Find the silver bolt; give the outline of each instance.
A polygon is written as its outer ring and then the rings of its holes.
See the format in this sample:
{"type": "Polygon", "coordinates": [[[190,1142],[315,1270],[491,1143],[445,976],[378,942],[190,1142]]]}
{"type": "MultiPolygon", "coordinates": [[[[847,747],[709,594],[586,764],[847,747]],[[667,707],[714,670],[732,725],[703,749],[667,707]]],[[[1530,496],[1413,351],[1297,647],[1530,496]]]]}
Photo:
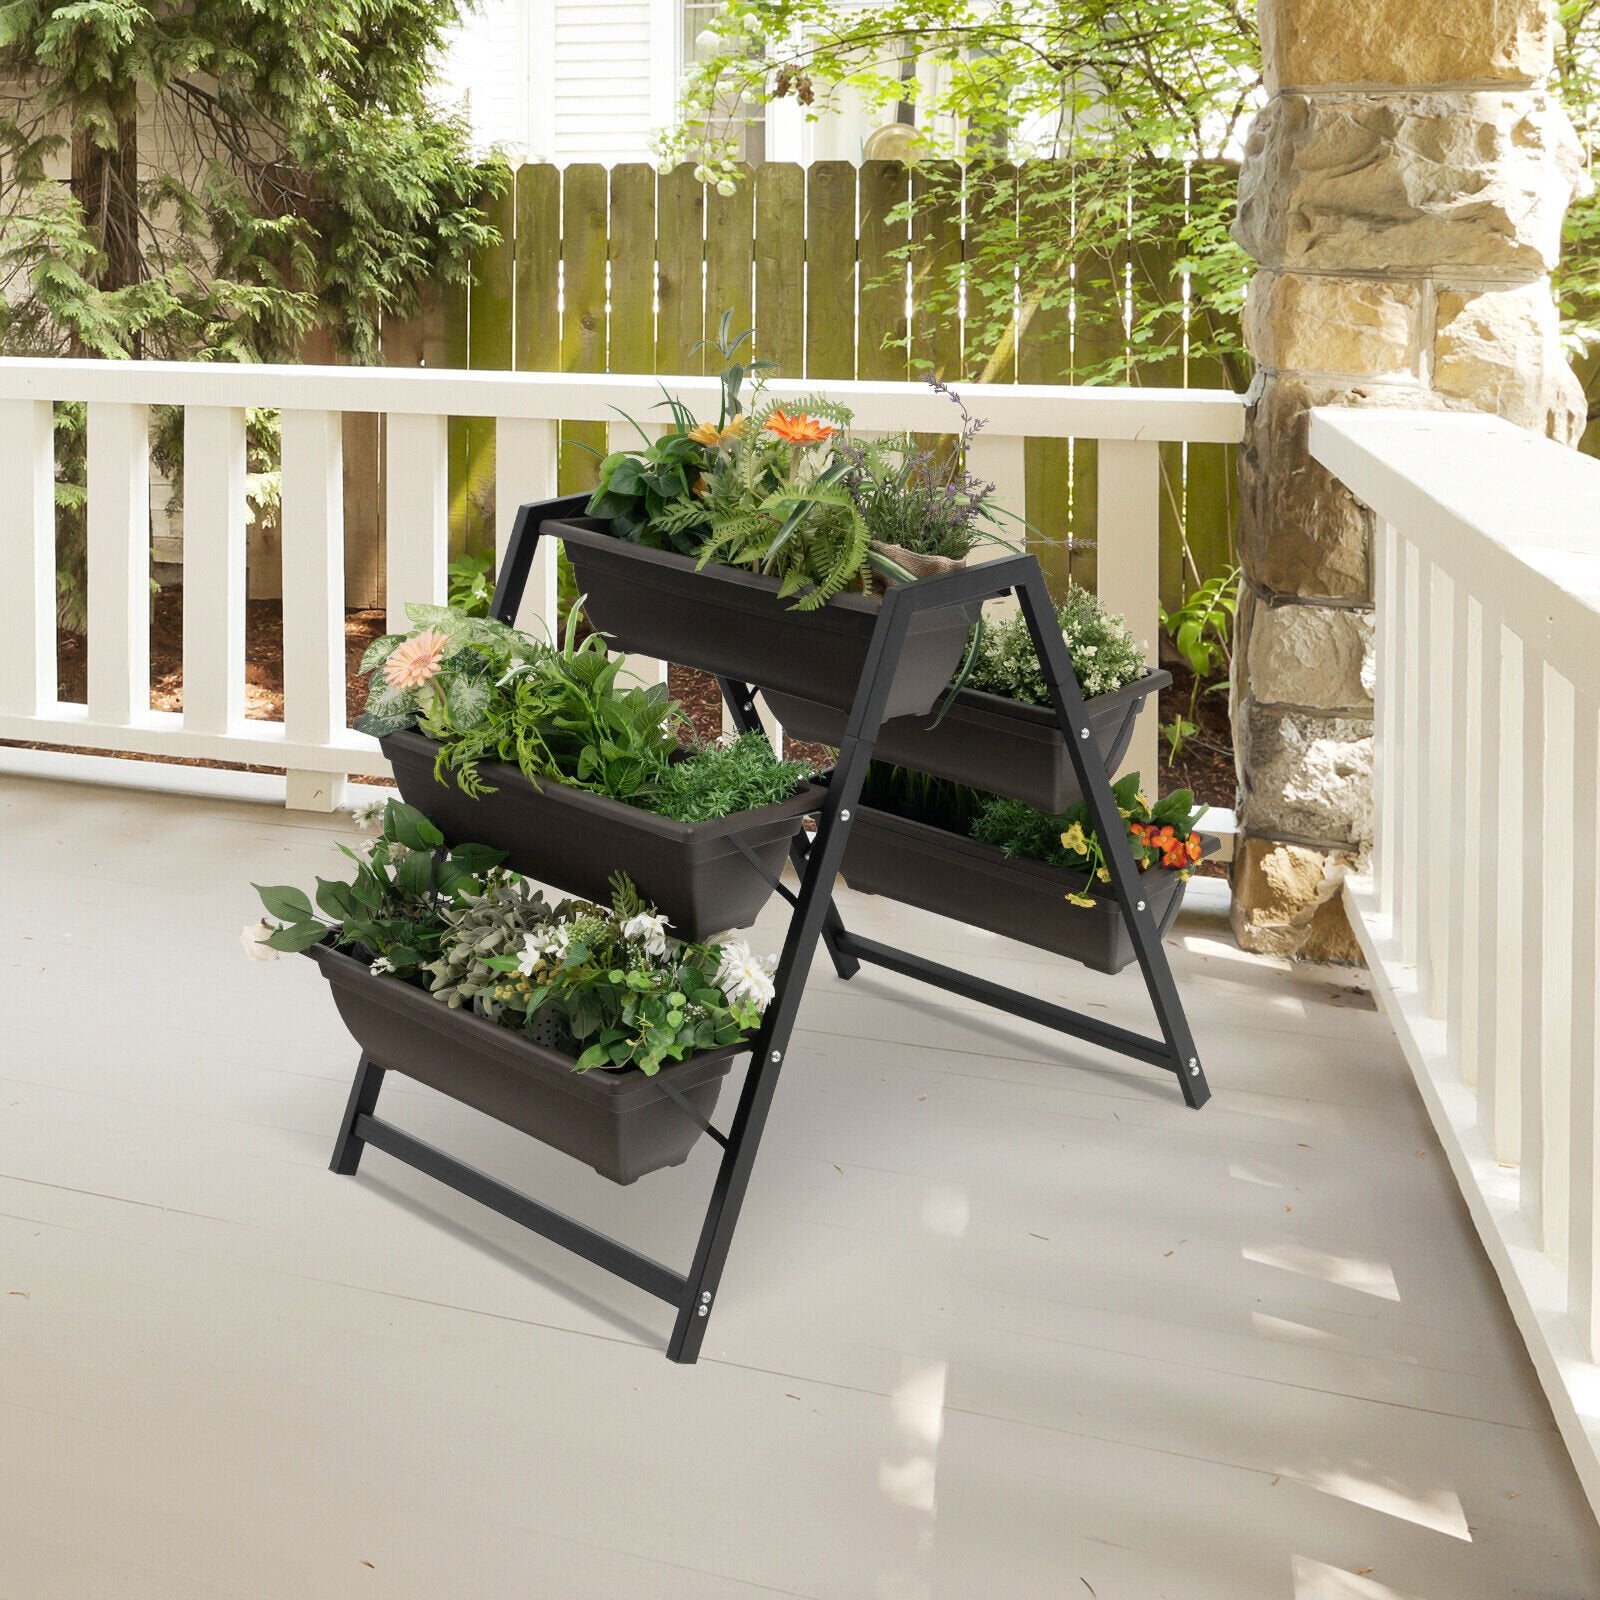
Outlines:
{"type": "Polygon", "coordinates": [[[712,1297],[711,1292],[709,1291],[703,1291],[700,1298],[703,1303],[709,1303],[712,1297]]]}
{"type": "Polygon", "coordinates": [[[697,1313],[699,1317],[704,1317],[708,1315],[708,1307],[702,1304],[698,1309],[697,1313]]]}
{"type": "Polygon", "coordinates": [[[1141,912],[1145,911],[1146,907],[1146,902],[1141,900],[1137,904],[1136,909],[1141,912]]]}
{"type": "Polygon", "coordinates": [[[839,814],[839,820],[846,822],[850,820],[852,812],[848,809],[844,809],[839,814]]]}
{"type": "Polygon", "coordinates": [[[1198,1077],[1200,1073],[1200,1067],[1196,1058],[1190,1058],[1189,1065],[1189,1072],[1192,1077],[1198,1077]]]}
{"type": "Polygon", "coordinates": [[[1087,741],[1090,737],[1090,729],[1084,729],[1080,731],[1080,740],[1087,741]]]}
{"type": "Polygon", "coordinates": [[[782,1057],[782,1051],[771,1051],[770,1059],[773,1063],[777,1063],[781,1061],[782,1057]]]}

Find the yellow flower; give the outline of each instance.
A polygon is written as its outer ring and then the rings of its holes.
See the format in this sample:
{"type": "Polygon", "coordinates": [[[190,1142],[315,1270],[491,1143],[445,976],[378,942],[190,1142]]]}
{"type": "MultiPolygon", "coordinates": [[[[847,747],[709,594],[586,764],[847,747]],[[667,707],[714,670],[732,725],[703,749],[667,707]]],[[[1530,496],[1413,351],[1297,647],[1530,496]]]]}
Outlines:
{"type": "Polygon", "coordinates": [[[1065,850],[1078,854],[1089,854],[1089,845],[1082,824],[1075,821],[1071,827],[1061,834],[1061,844],[1065,850]]]}
{"type": "Polygon", "coordinates": [[[1093,909],[1096,903],[1092,896],[1085,894],[1069,893],[1065,897],[1068,902],[1077,906],[1093,909]]]}
{"type": "Polygon", "coordinates": [[[1149,802],[1145,794],[1140,790],[1136,795],[1136,804],[1139,809],[1148,811],[1149,806],[1149,802]]]}
{"type": "Polygon", "coordinates": [[[719,429],[716,424],[708,422],[700,424],[687,433],[690,439],[709,448],[716,448],[741,436],[744,430],[745,420],[742,416],[734,419],[724,428],[719,429]]]}
{"type": "Polygon", "coordinates": [[[1111,871],[1106,867],[1102,866],[1098,870],[1096,874],[1098,881],[1108,883],[1111,881],[1111,871]]]}

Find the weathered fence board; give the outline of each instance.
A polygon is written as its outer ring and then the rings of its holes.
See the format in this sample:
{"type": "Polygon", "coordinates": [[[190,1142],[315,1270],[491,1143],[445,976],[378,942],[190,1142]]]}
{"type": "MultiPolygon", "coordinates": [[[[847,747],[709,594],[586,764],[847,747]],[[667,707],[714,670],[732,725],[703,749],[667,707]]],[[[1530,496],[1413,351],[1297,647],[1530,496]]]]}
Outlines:
{"type": "MultiPolygon", "coordinates": [[[[1026,167],[970,191],[953,163],[763,164],[730,197],[705,188],[686,165],[660,175],[647,164],[521,167],[492,212],[502,243],[477,255],[470,292],[446,288],[429,292],[414,350],[385,352],[407,364],[537,371],[678,373],[714,370],[716,354],[702,346],[731,309],[735,332],[754,323],[757,355],[776,362],[783,375],[818,380],[936,375],[944,379],[1076,383],[1128,361],[1128,307],[1181,298],[1176,246],[1061,261],[1062,295],[1043,305],[1020,300],[1008,273],[963,258],[968,217],[1009,220],[1026,239],[1043,206],[1072,209],[1071,183],[1028,184],[1026,167]],[[939,313],[963,297],[1010,331],[1000,342],[978,338],[976,320],[939,313]]],[[[1235,502],[1232,446],[1165,446],[1163,451],[1161,588],[1167,604],[1231,562],[1235,502]]],[[[1027,516],[1052,585],[1096,582],[1096,540],[1117,535],[1099,526],[1099,467],[1094,442],[1033,440],[1023,452],[1027,516]]],[[[451,423],[451,549],[492,550],[494,539],[494,429],[491,422],[459,418],[451,423]]],[[[1131,364],[1136,380],[1209,388],[1227,386],[1221,362],[1191,356],[1187,331],[1178,315],[1157,332],[1175,352],[1155,370],[1131,364]]],[[[587,422],[560,426],[560,485],[569,492],[593,482],[594,450],[606,447],[606,425],[587,422]]],[[[351,529],[384,522],[380,463],[373,483],[347,485],[351,529]]],[[[1071,238],[1057,214],[1051,233],[1071,238]]]]}

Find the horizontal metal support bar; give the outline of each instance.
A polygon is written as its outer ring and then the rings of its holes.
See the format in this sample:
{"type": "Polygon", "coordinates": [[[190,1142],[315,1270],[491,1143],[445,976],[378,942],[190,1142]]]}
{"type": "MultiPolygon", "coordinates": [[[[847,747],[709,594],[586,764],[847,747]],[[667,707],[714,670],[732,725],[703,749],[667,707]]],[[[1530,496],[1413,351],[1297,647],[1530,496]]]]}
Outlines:
{"type": "Polygon", "coordinates": [[[1180,1071],[1165,1043],[1086,1015],[859,936],[846,932],[835,941],[842,953],[1005,1011],[1012,1015],[1079,1038],[1106,1049],[1176,1073],[1180,1071]]]}
{"type": "Polygon", "coordinates": [[[354,1136],[555,1243],[676,1307],[681,1303],[688,1283],[682,1275],[573,1219],[555,1211],[381,1119],[363,1113],[355,1119],[354,1136]]]}

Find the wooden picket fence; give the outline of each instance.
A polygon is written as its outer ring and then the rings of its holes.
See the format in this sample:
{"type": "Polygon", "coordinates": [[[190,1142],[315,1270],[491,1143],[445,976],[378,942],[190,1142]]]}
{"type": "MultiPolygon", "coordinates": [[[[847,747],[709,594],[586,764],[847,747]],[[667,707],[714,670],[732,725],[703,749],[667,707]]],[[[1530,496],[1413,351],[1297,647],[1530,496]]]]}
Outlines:
{"type": "MultiPolygon", "coordinates": [[[[915,235],[903,212],[913,188],[947,190],[950,172],[892,162],[811,164],[764,163],[727,197],[697,182],[687,165],[662,174],[648,164],[520,166],[508,191],[487,207],[501,241],[473,261],[470,287],[430,291],[421,318],[385,330],[385,355],[390,365],[581,373],[676,374],[716,371],[718,357],[702,345],[730,309],[737,329],[755,327],[755,351],[787,376],[818,380],[915,378],[931,368],[949,380],[969,375],[960,327],[934,318],[917,297],[924,274],[945,274],[964,257],[959,207],[916,207],[915,235]]],[[[1236,514],[1233,446],[1163,444],[1161,588],[1169,606],[1194,582],[1182,556],[1184,537],[1204,577],[1229,565],[1236,514]]],[[[1025,494],[1031,541],[1054,585],[1096,582],[1097,447],[1093,440],[1029,440],[1025,494]]],[[[1023,326],[999,381],[1067,384],[1115,359],[1128,345],[1123,305],[1101,271],[1070,307],[1040,310],[1023,326]]],[[[382,602],[384,492],[381,430],[377,417],[346,421],[347,589],[352,601],[382,602]]],[[[459,419],[450,426],[451,550],[494,550],[495,429],[490,420],[459,419]]],[[[562,427],[560,469],[563,493],[588,486],[606,425],[576,422],[562,427]]],[[[1153,386],[1227,388],[1219,363],[1177,357],[1137,368],[1131,379],[1153,386]]],[[[1175,254],[1153,263],[1144,252],[1139,273],[1176,276],[1175,254]]]]}

